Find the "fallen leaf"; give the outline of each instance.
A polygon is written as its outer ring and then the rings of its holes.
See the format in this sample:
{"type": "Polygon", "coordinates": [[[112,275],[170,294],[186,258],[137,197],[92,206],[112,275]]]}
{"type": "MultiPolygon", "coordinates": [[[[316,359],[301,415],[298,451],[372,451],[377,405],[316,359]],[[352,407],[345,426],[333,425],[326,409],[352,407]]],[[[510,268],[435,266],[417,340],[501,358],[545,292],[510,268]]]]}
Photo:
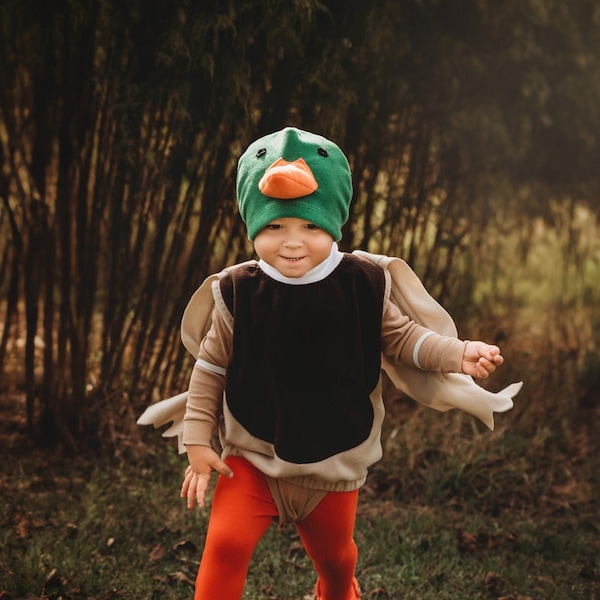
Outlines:
{"type": "Polygon", "coordinates": [[[179,550],[183,550],[187,551],[191,553],[195,553],[197,550],[197,545],[192,542],[188,540],[182,540],[174,545],[173,550],[177,551],[179,550]]]}
{"type": "Polygon", "coordinates": [[[28,518],[24,516],[19,516],[15,518],[19,520],[15,523],[15,527],[18,537],[25,538],[29,537],[30,531],[30,526],[31,524],[28,518]]]}
{"type": "Polygon", "coordinates": [[[484,582],[486,586],[492,590],[497,589],[499,585],[502,581],[501,577],[495,573],[489,571],[484,578],[484,582]]]}
{"type": "Polygon", "coordinates": [[[300,552],[304,552],[304,548],[303,544],[299,541],[296,541],[292,542],[289,548],[288,553],[290,555],[300,552]]]}
{"type": "Polygon", "coordinates": [[[459,549],[462,551],[474,552],[477,548],[478,544],[478,537],[471,533],[464,531],[459,531],[457,536],[459,549]]]}
{"type": "Polygon", "coordinates": [[[169,574],[169,579],[175,581],[179,581],[187,584],[191,586],[192,588],[195,585],[193,581],[184,573],[180,571],[178,571],[169,574]]]}
{"type": "Polygon", "coordinates": [[[149,557],[151,562],[155,562],[161,560],[165,555],[165,550],[164,545],[160,544],[156,546],[155,546],[151,552],[149,557]]]}

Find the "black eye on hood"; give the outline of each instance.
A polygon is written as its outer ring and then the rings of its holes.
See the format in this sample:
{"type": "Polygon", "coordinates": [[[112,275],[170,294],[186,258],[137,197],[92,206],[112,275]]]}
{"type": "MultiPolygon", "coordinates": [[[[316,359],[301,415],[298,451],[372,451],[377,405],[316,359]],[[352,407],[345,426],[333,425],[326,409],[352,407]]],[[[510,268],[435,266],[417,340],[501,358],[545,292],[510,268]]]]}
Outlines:
{"type": "Polygon", "coordinates": [[[256,154],[256,157],[259,158],[265,155],[266,153],[266,148],[262,148],[258,150],[256,154]]]}
{"type": "Polygon", "coordinates": [[[326,157],[328,156],[328,152],[324,149],[320,147],[318,149],[318,154],[321,156],[326,157]]]}

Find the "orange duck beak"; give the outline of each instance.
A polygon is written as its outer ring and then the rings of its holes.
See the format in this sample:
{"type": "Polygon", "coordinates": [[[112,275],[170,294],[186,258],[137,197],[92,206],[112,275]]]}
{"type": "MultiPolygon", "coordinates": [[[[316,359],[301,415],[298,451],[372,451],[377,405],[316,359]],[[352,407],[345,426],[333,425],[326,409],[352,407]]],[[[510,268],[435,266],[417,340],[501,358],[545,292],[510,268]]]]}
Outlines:
{"type": "Polygon", "coordinates": [[[318,189],[318,184],[308,164],[301,157],[291,163],[282,158],[278,158],[272,165],[267,168],[258,185],[261,192],[268,197],[279,199],[291,199],[303,197],[311,194],[318,189]]]}

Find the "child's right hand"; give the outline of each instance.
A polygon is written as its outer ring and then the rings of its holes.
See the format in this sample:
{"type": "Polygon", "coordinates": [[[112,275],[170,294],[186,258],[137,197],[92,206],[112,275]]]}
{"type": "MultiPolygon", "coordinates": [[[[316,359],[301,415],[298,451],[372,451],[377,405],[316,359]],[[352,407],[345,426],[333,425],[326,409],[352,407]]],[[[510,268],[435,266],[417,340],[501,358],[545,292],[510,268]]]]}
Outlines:
{"type": "Polygon", "coordinates": [[[190,464],[186,470],[184,480],[180,494],[180,498],[187,498],[187,504],[188,508],[193,508],[195,503],[200,507],[205,506],[205,494],[209,483],[212,469],[229,478],[233,477],[233,471],[221,460],[219,456],[211,447],[196,445],[186,447],[187,452],[190,464]]]}

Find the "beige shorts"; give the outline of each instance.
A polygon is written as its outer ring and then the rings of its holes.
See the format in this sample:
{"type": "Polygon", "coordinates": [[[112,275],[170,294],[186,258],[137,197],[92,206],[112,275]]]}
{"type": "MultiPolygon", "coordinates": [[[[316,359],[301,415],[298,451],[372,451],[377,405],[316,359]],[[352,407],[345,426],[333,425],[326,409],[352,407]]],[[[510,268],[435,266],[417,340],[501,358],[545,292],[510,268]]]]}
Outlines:
{"type": "Polygon", "coordinates": [[[277,522],[279,529],[289,524],[299,522],[305,519],[328,493],[327,491],[308,489],[289,482],[284,479],[276,479],[265,475],[269,488],[277,509],[279,517],[277,522]]]}

